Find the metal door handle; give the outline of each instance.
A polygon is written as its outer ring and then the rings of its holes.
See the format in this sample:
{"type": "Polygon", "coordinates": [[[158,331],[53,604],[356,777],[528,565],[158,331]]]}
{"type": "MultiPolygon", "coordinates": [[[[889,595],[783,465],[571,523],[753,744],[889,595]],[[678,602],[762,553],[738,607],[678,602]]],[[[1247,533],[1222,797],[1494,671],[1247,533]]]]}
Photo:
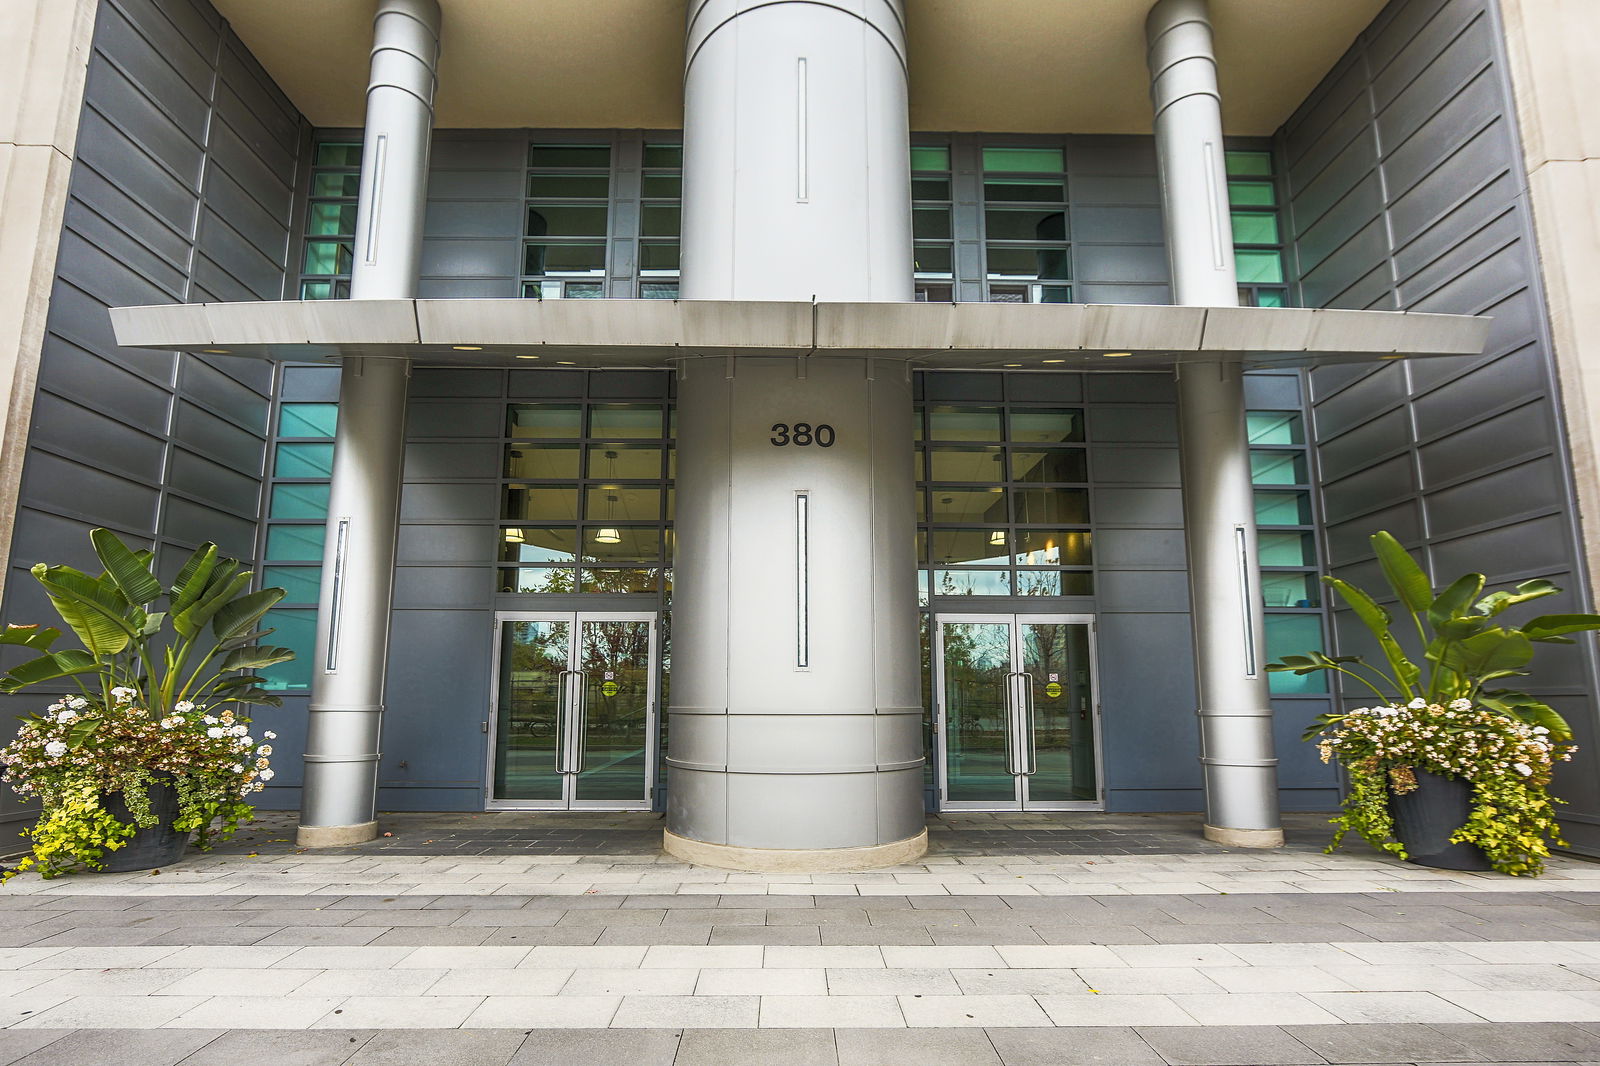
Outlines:
{"type": "Polygon", "coordinates": [[[1034,680],[1031,673],[1021,672],[1024,700],[1023,704],[1024,726],[1027,735],[1024,750],[1026,756],[1025,765],[1022,774],[1030,776],[1037,772],[1036,706],[1035,705],[1034,680]]]}
{"type": "Polygon", "coordinates": [[[570,767],[569,751],[568,711],[572,701],[571,676],[579,676],[579,672],[571,669],[563,669],[558,676],[561,688],[561,696],[558,702],[556,736],[556,772],[564,774],[574,772],[570,767]]]}
{"type": "Polygon", "coordinates": [[[1008,723],[1007,734],[1007,770],[1014,775],[1024,775],[1028,773],[1022,738],[1018,735],[1023,729],[1024,703],[1026,696],[1019,696],[1017,678],[1027,679],[1029,675],[1021,671],[1013,671],[1006,674],[1007,684],[1008,723]]]}
{"type": "Polygon", "coordinates": [[[577,715],[575,721],[576,736],[575,741],[575,761],[571,772],[577,774],[582,772],[586,755],[587,727],[587,674],[581,671],[574,671],[577,678],[577,715]]]}

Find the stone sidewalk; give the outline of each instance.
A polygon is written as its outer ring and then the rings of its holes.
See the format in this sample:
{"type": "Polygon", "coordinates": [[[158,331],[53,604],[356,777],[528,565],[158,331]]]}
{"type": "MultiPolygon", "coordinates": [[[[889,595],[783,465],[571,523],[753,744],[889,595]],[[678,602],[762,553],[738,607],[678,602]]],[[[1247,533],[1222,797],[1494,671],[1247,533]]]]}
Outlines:
{"type": "Polygon", "coordinates": [[[186,1066],[250,1057],[289,1064],[457,1063],[806,1066],[1341,1063],[1600,1062],[1600,865],[1561,857],[1539,881],[1425,870],[1360,849],[1324,856],[1321,818],[1293,818],[1290,847],[1272,853],[1224,848],[1199,840],[1192,816],[951,815],[930,823],[931,853],[915,865],[863,873],[772,877],[691,867],[660,855],[657,816],[591,814],[386,817],[389,838],[333,852],[296,850],[287,818],[271,815],[230,845],[158,873],[13,879],[0,893],[0,1063],[186,1066]]]}

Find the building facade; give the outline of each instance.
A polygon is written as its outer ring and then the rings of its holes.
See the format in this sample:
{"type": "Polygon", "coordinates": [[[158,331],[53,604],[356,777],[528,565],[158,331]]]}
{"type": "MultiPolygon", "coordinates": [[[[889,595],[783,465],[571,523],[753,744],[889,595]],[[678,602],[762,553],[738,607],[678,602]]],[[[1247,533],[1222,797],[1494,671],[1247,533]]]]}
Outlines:
{"type": "MultiPolygon", "coordinates": [[[[3,617],[28,623],[49,610],[25,571],[40,560],[87,565],[87,530],[102,525],[153,547],[163,567],[210,539],[289,592],[269,621],[301,657],[272,671],[279,771],[263,803],[300,812],[307,844],[363,839],[377,810],[664,810],[669,850],[715,864],[892,862],[919,849],[927,810],[1196,811],[1214,838],[1266,847],[1279,840],[1277,811],[1333,808],[1340,782],[1298,735],[1343,697],[1320,678],[1266,673],[1266,660],[1310,648],[1359,653],[1359,625],[1322,598],[1319,574],[1375,584],[1368,534],[1390,529],[1441,579],[1481,569],[1493,585],[1549,577],[1571,610],[1592,610],[1590,501],[1599,498],[1585,350],[1600,321],[1580,282],[1600,243],[1586,198],[1592,164],[1579,25],[1600,21],[1580,0],[1369,0],[1305,8],[1282,0],[783,2],[623,0],[516,5],[400,0],[252,4],[242,0],[25,0],[0,139],[1,351],[11,353],[0,478],[9,542],[3,617]]],[[[1531,687],[1575,723],[1582,748],[1557,782],[1573,847],[1600,851],[1594,646],[1537,662],[1531,687]]]]}

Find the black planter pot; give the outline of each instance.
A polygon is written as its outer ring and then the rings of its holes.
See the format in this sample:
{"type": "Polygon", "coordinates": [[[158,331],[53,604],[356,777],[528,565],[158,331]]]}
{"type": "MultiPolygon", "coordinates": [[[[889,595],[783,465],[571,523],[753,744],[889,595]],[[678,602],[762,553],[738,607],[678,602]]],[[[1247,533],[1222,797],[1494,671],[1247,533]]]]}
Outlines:
{"type": "MultiPolygon", "coordinates": [[[[179,814],[179,797],[176,789],[168,781],[155,781],[148,788],[150,809],[157,823],[150,827],[138,827],[132,837],[128,838],[122,847],[104,852],[101,860],[106,872],[132,872],[164,867],[180,860],[188,844],[189,833],[175,831],[171,826],[179,814]]],[[[121,792],[103,794],[101,800],[103,808],[121,823],[135,824],[121,792]]]]}
{"type": "Polygon", "coordinates": [[[1475,844],[1450,842],[1450,836],[1464,825],[1471,813],[1473,792],[1470,781],[1440,776],[1417,768],[1415,775],[1418,785],[1414,791],[1401,795],[1390,793],[1389,806],[1397,838],[1404,844],[1410,862],[1434,868],[1467,871],[1485,871],[1493,868],[1483,851],[1475,844]]]}

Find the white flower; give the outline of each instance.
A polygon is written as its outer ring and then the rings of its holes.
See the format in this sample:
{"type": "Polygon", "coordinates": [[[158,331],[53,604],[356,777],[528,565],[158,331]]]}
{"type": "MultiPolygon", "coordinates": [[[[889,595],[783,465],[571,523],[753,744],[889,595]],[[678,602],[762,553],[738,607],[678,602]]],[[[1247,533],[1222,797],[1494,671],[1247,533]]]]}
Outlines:
{"type": "Polygon", "coordinates": [[[230,732],[235,736],[243,737],[247,735],[248,727],[244,725],[236,725],[231,728],[230,732]]]}
{"type": "Polygon", "coordinates": [[[60,711],[55,720],[62,723],[68,722],[78,717],[77,711],[68,708],[60,711]]]}
{"type": "Polygon", "coordinates": [[[267,730],[263,734],[264,738],[269,740],[276,739],[277,735],[274,731],[267,730]]]}
{"type": "Polygon", "coordinates": [[[1524,776],[1529,776],[1533,773],[1531,767],[1524,763],[1516,763],[1513,768],[1520,774],[1524,776]]]}
{"type": "Polygon", "coordinates": [[[232,771],[236,773],[243,773],[244,769],[243,765],[235,763],[231,768],[232,771]]]}
{"type": "Polygon", "coordinates": [[[119,686],[112,689],[112,696],[118,704],[131,702],[134,696],[137,694],[135,689],[123,686],[119,686]]]}
{"type": "Polygon", "coordinates": [[[258,770],[264,770],[268,768],[270,764],[268,759],[261,758],[256,761],[255,765],[258,770]]]}
{"type": "Polygon", "coordinates": [[[208,715],[203,716],[204,723],[208,725],[216,725],[221,720],[216,717],[208,714],[208,715]]]}
{"type": "Polygon", "coordinates": [[[65,701],[67,706],[77,710],[82,710],[88,708],[88,701],[82,697],[71,697],[65,701]]]}
{"type": "Polygon", "coordinates": [[[248,735],[245,735],[240,738],[241,746],[248,747],[254,746],[254,739],[248,735]]]}
{"type": "Polygon", "coordinates": [[[190,713],[196,708],[192,701],[184,700],[175,704],[174,710],[180,713],[190,713]]]}
{"type": "Polygon", "coordinates": [[[1532,730],[1533,733],[1539,735],[1545,735],[1550,732],[1548,728],[1543,726],[1534,726],[1532,730]]]}
{"type": "Polygon", "coordinates": [[[206,735],[211,738],[219,738],[224,736],[224,731],[221,727],[213,726],[206,730],[206,735]]]}
{"type": "Polygon", "coordinates": [[[185,724],[186,719],[180,715],[172,715],[172,721],[177,725],[185,724]]]}
{"type": "Polygon", "coordinates": [[[65,742],[58,740],[49,742],[45,746],[45,753],[52,757],[59,757],[67,753],[68,746],[65,742]]]}
{"type": "Polygon", "coordinates": [[[265,756],[272,754],[273,749],[271,745],[267,744],[262,744],[257,750],[258,755],[265,756]]]}
{"type": "Polygon", "coordinates": [[[1412,709],[1425,709],[1428,705],[1425,699],[1419,697],[1419,698],[1414,699],[1406,706],[1412,709]]]}
{"type": "Polygon", "coordinates": [[[261,781],[266,781],[271,779],[275,776],[275,772],[269,769],[262,769],[258,776],[261,781]]]}

